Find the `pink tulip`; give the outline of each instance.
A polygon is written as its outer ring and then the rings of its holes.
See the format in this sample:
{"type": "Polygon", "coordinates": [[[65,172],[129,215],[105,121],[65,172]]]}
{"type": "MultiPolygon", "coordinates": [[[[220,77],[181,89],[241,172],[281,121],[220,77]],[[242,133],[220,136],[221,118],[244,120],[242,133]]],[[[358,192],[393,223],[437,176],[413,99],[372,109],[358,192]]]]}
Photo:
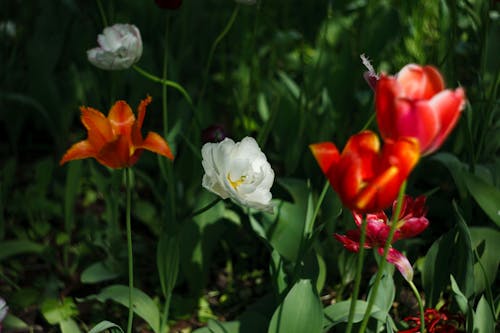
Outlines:
{"type": "MultiPolygon", "coordinates": [[[[427,228],[429,222],[425,216],[427,210],[425,206],[425,202],[426,198],[422,196],[415,199],[405,195],[402,205],[402,208],[397,220],[396,230],[392,241],[393,243],[401,239],[414,237],[427,228]]],[[[387,215],[382,211],[366,215],[367,222],[365,248],[376,248],[379,254],[383,255],[384,246],[389,234],[391,225],[387,215]]],[[[353,211],[353,216],[358,229],[347,231],[346,235],[335,234],[334,237],[341,242],[346,249],[352,252],[359,252],[360,230],[363,216],[353,211]]],[[[387,256],[387,261],[395,265],[406,280],[411,281],[413,277],[413,269],[407,258],[399,251],[391,247],[387,256]]],[[[393,211],[395,208],[396,200],[393,205],[393,211]]]]}

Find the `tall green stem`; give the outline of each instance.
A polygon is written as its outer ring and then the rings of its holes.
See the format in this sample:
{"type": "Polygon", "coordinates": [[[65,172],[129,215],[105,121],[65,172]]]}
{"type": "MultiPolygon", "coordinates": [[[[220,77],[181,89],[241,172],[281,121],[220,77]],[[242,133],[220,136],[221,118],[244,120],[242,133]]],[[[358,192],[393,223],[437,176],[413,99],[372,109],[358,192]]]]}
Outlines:
{"type": "Polygon", "coordinates": [[[391,226],[390,231],[385,243],[384,248],[383,257],[380,263],[373,287],[371,295],[368,300],[366,311],[360,328],[359,333],[364,333],[366,329],[375,298],[376,298],[382,275],[384,271],[386,263],[386,259],[390,248],[392,243],[393,237],[395,233],[399,215],[401,211],[403,199],[406,188],[406,180],[400,188],[397,200],[396,208],[393,214],[391,221],[391,226]]]}
{"type": "Polygon", "coordinates": [[[214,41],[212,45],[209,53],[204,75],[202,88],[200,92],[199,99],[200,103],[202,101],[207,87],[208,81],[209,72],[215,51],[218,45],[221,41],[224,38],[231,28],[237,16],[240,6],[237,4],[228,22],[224,28],[214,41]]]}
{"type": "Polygon", "coordinates": [[[358,258],[356,273],[354,288],[351,299],[348,320],[347,324],[346,333],[350,333],[352,329],[355,310],[356,305],[358,297],[361,279],[363,266],[364,256],[364,248],[366,237],[366,232],[367,220],[365,215],[362,220],[361,231],[358,258]]]}
{"type": "Polygon", "coordinates": [[[425,324],[424,309],[422,300],[420,294],[418,290],[414,284],[412,280],[408,281],[408,282],[417,300],[419,306],[420,318],[420,333],[424,333],[425,331],[425,324]]]}
{"type": "Polygon", "coordinates": [[[131,333],[132,329],[133,315],[133,288],[134,283],[133,276],[133,257],[132,242],[131,219],[131,186],[132,168],[125,168],[126,188],[126,226],[127,242],[128,264],[129,291],[129,309],[128,316],[127,333],[131,333]]]}
{"type": "Polygon", "coordinates": [[[132,68],[138,72],[140,74],[146,78],[154,82],[161,83],[164,87],[167,86],[171,87],[179,91],[183,96],[189,104],[192,108],[193,107],[192,100],[190,96],[186,90],[178,83],[177,82],[158,77],[151,73],[136,65],[133,65],[132,68]]]}

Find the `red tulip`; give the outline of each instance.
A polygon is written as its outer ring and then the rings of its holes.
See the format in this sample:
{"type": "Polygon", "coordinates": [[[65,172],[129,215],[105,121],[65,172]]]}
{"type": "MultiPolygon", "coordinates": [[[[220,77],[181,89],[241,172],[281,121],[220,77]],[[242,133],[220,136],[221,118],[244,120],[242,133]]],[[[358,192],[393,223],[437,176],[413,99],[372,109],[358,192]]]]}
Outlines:
{"type": "Polygon", "coordinates": [[[444,90],[443,78],[436,68],[429,66],[422,67],[414,64],[408,64],[395,76],[382,75],[376,85],[375,93],[377,121],[382,136],[384,140],[390,139],[395,140],[400,137],[414,137],[418,139],[422,155],[429,154],[435,151],[441,146],[456,124],[463,108],[465,99],[465,91],[461,88],[454,90],[444,90]]]}
{"type": "MultiPolygon", "coordinates": [[[[402,209],[396,222],[396,230],[392,242],[393,243],[401,239],[414,237],[427,228],[429,222],[425,216],[427,210],[425,207],[425,197],[422,196],[415,199],[405,195],[402,205],[402,209]]],[[[366,214],[367,219],[365,248],[376,248],[379,254],[383,255],[385,244],[391,228],[390,222],[386,214],[382,210],[371,214],[366,214]]],[[[346,235],[334,234],[335,238],[341,242],[347,250],[354,252],[359,252],[360,230],[363,218],[361,214],[353,212],[354,219],[358,229],[347,231],[346,235]]],[[[387,261],[395,265],[401,273],[407,280],[411,281],[413,277],[413,269],[407,258],[399,251],[391,247],[388,252],[387,261]]],[[[396,201],[393,202],[393,212],[395,209],[396,201]]]]}
{"type": "Polygon", "coordinates": [[[88,133],[88,138],[75,144],[65,153],[60,162],[61,165],[69,161],[74,160],[88,158],[94,158],[100,163],[111,168],[118,168],[129,167],[135,164],[138,160],[143,150],[146,149],[173,160],[173,155],[166,141],[158,134],[150,131],[144,140],[142,136],[141,131],[146,110],[146,106],[150,103],[152,99],[149,95],[146,99],[142,100],[138,107],[138,118],[136,119],[129,105],[124,101],[117,101],[110,110],[107,118],[99,111],[89,107],[81,107],[81,121],[86,128],[88,133]]]}
{"type": "Polygon", "coordinates": [[[345,206],[354,211],[365,213],[377,211],[388,207],[395,199],[402,184],[419,159],[419,151],[418,142],[412,138],[401,138],[395,141],[387,140],[381,152],[379,138],[372,131],[364,131],[353,136],[349,139],[341,155],[334,144],[330,142],[318,143],[309,146],[320,167],[334,189],[339,195],[345,206]]]}
{"type": "MultiPolygon", "coordinates": [[[[463,316],[459,314],[452,314],[447,310],[446,305],[437,310],[438,309],[428,308],[424,310],[424,324],[427,333],[446,333],[463,332],[459,329],[464,322],[463,316]]],[[[413,327],[405,330],[398,331],[398,333],[415,333],[420,332],[420,317],[415,316],[411,316],[404,319],[405,322],[411,323],[413,327]]]]}

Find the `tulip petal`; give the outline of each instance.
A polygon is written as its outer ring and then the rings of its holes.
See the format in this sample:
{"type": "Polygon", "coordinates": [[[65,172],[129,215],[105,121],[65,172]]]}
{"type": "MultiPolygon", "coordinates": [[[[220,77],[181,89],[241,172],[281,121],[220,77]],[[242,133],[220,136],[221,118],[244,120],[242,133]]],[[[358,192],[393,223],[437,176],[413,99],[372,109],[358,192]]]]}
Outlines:
{"type": "MultiPolygon", "coordinates": [[[[396,267],[407,281],[412,281],[414,272],[412,266],[406,257],[402,253],[395,249],[390,247],[386,258],[388,262],[394,264],[396,267]]],[[[384,248],[378,248],[378,253],[383,257],[384,248]]]]}
{"type": "Polygon", "coordinates": [[[441,126],[439,132],[432,143],[427,149],[426,154],[430,154],[439,148],[455,126],[460,115],[465,102],[465,91],[461,88],[459,88],[454,91],[448,90],[443,91],[432,98],[429,102],[430,107],[433,109],[439,119],[439,122],[441,126]]]}
{"type": "Polygon", "coordinates": [[[135,159],[132,164],[131,158],[131,154],[129,140],[127,137],[120,135],[113,141],[106,144],[98,153],[96,159],[102,164],[107,166],[111,168],[121,168],[128,167],[134,164],[136,161],[135,159]]]}
{"type": "Polygon", "coordinates": [[[146,138],[138,148],[146,149],[148,150],[164,156],[171,160],[175,159],[168,144],[160,135],[154,132],[149,132],[146,138]]]}
{"type": "Polygon", "coordinates": [[[126,137],[130,137],[131,133],[132,126],[135,121],[135,117],[129,105],[124,101],[117,101],[112,107],[109,112],[108,117],[115,135],[121,135],[126,137]]]}
{"type": "Polygon", "coordinates": [[[96,151],[100,150],[106,143],[114,139],[114,137],[111,125],[109,121],[102,113],[95,109],[88,107],[81,107],[81,120],[83,124],[87,130],[88,134],[88,142],[94,147],[96,151]]]}
{"type": "Polygon", "coordinates": [[[395,109],[393,115],[396,127],[395,130],[396,135],[394,139],[401,137],[414,137],[418,139],[420,146],[422,152],[426,151],[440,131],[440,122],[437,114],[427,101],[415,101],[407,99],[399,99],[395,101],[395,109]]]}
{"type": "Polygon", "coordinates": [[[137,119],[133,125],[131,134],[132,136],[132,142],[136,145],[140,145],[142,142],[142,135],[141,131],[146,111],[146,107],[150,104],[152,100],[151,96],[147,96],[143,101],[142,99],[137,109],[138,110],[137,119]]]}
{"type": "Polygon", "coordinates": [[[96,152],[93,145],[89,141],[86,140],[75,143],[72,147],[69,148],[59,162],[60,166],[69,161],[74,160],[96,157],[96,152]]]}
{"type": "Polygon", "coordinates": [[[375,95],[376,115],[378,127],[383,139],[390,138],[395,138],[398,136],[396,124],[396,119],[395,115],[396,111],[395,100],[400,94],[400,89],[394,77],[389,77],[385,75],[382,75],[376,86],[375,91],[375,95]]]}
{"type": "Polygon", "coordinates": [[[335,145],[330,142],[323,142],[309,145],[310,150],[311,150],[323,173],[326,175],[332,166],[338,161],[340,157],[339,152],[335,145]]]}
{"type": "Polygon", "coordinates": [[[421,66],[413,64],[409,64],[402,68],[397,75],[397,82],[401,85],[403,96],[412,99],[423,100],[427,100],[444,89],[444,82],[442,77],[438,70],[432,66],[421,66]]]}

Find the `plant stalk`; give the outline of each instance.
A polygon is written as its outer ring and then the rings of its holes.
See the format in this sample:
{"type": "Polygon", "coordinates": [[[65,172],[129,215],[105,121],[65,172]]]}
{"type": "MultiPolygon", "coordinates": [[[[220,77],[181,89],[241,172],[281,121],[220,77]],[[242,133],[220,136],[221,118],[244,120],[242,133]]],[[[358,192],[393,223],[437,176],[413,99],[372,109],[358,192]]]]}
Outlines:
{"type": "Polygon", "coordinates": [[[132,333],[133,313],[133,290],[134,286],[133,267],[133,256],[132,241],[131,218],[131,186],[132,168],[125,168],[126,188],[126,226],[127,242],[128,264],[129,291],[129,309],[128,316],[127,333],[132,333]]]}
{"type": "Polygon", "coordinates": [[[406,181],[404,181],[399,191],[397,199],[396,209],[393,213],[391,221],[391,226],[390,231],[385,243],[383,256],[374,282],[372,296],[368,300],[366,311],[360,328],[359,333],[364,333],[367,327],[370,316],[371,310],[373,306],[378,290],[383,272],[386,264],[386,259],[390,248],[392,243],[393,237],[395,233],[398,220],[402,207],[403,198],[405,193],[406,187],[406,181]]]}

